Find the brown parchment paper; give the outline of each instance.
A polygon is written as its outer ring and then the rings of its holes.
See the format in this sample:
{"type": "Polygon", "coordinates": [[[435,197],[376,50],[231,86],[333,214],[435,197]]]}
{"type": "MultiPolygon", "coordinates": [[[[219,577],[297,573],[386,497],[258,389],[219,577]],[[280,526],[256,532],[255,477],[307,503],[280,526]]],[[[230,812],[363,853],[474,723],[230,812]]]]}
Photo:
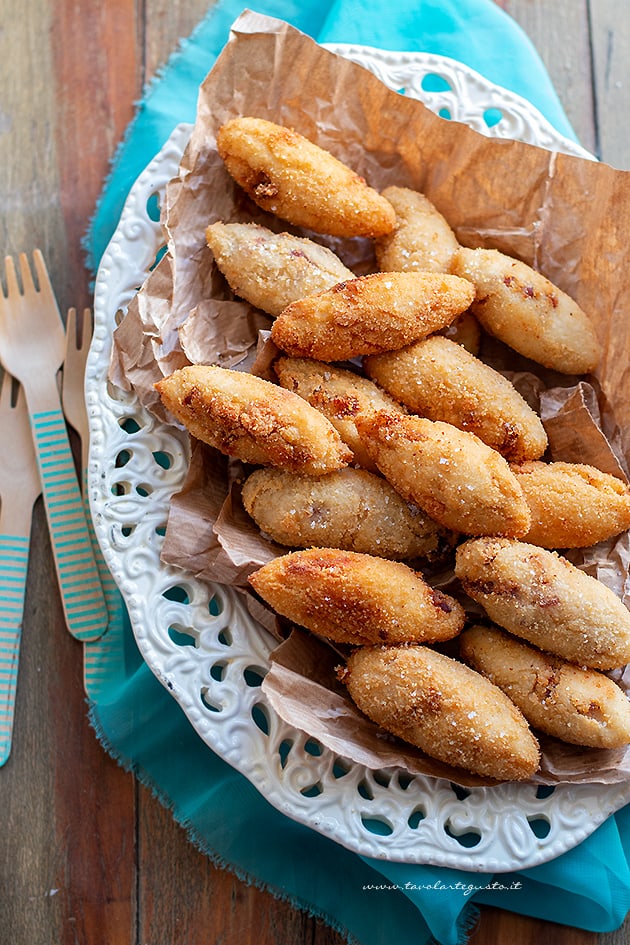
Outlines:
{"type": "MultiPolygon", "coordinates": [[[[550,458],[587,462],[625,479],[630,455],[629,321],[630,203],[627,171],[519,143],[485,137],[458,123],[436,117],[420,103],[389,90],[367,70],[325,50],[286,23],[247,11],[234,23],[229,42],[200,89],[197,119],[177,177],[168,185],[161,217],[168,251],[131,304],[114,337],[111,380],[136,392],[141,402],[169,423],[153,387],[155,381],[186,363],[199,362],[248,369],[265,363],[265,346],[258,350],[260,330],[268,329],[270,320],[233,296],[215,266],[204,236],[205,227],[215,220],[260,222],[277,231],[292,228],[255,208],[232,183],[215,148],[217,128],[239,114],[263,117],[296,129],[343,160],[379,190],[393,183],[423,191],[445,216],[463,245],[498,248],[533,265],[576,299],[591,316],[604,350],[596,378],[567,378],[549,373],[487,339],[482,357],[509,373],[542,414],[551,444],[550,458]]],[[[240,506],[238,469],[196,444],[186,485],[173,502],[163,554],[165,560],[206,579],[245,588],[247,574],[276,554],[286,552],[260,535],[240,506]]],[[[283,646],[264,686],[278,713],[348,758],[383,768],[392,757],[412,772],[437,773],[463,783],[474,783],[464,774],[437,764],[385,736],[356,713],[329,673],[324,685],[310,646],[294,637],[283,646]],[[344,701],[337,714],[329,712],[332,694],[344,701]]],[[[594,752],[545,742],[541,779],[612,782],[630,776],[630,752],[594,752]]],[[[572,560],[611,586],[628,603],[628,535],[571,555],[572,560]]],[[[375,267],[371,244],[365,240],[335,240],[317,236],[359,275],[375,267]]],[[[450,586],[448,574],[439,585],[450,586]]]]}

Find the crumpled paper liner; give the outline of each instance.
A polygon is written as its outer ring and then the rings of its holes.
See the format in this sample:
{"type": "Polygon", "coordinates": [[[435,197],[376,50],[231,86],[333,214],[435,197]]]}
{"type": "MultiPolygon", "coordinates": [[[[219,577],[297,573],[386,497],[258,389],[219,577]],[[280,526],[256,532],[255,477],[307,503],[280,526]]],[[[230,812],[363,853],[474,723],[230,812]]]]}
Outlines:
{"type": "MultiPolygon", "coordinates": [[[[625,479],[630,455],[630,391],[626,382],[630,334],[630,283],[625,277],[630,259],[630,202],[627,172],[512,141],[487,138],[458,123],[438,118],[420,103],[390,90],[365,69],[325,50],[282,21],[246,11],[234,24],[229,42],[200,89],[197,119],[177,177],[168,185],[161,217],[168,251],[146,281],[115,333],[110,379],[126,389],[133,388],[142,404],[169,423],[153,383],[188,362],[214,363],[269,375],[270,351],[263,339],[271,321],[232,295],[205,242],[205,229],[212,221],[251,221],[310,237],[255,208],[230,180],[215,147],[217,129],[231,117],[251,114],[291,126],[345,161],[379,190],[393,183],[423,191],[445,216],[463,245],[497,248],[536,267],[576,299],[591,316],[604,351],[596,379],[569,378],[547,372],[486,337],[482,357],[510,375],[529,401],[537,404],[549,434],[552,458],[589,463],[625,479]]],[[[206,580],[232,585],[245,593],[248,574],[275,555],[287,552],[260,534],[239,503],[239,481],[245,470],[196,443],[187,483],[173,501],[163,553],[164,560],[206,580]]],[[[436,763],[376,729],[359,715],[330,714],[330,700],[337,687],[329,674],[325,687],[308,676],[313,667],[293,638],[280,651],[263,687],[279,714],[346,757],[380,768],[390,763],[470,784],[469,776],[436,763]],[[340,738],[339,718],[347,722],[340,738]]],[[[541,779],[616,782],[630,775],[630,752],[597,752],[546,741],[541,779]]],[[[570,559],[609,585],[628,603],[630,548],[627,534],[589,549],[571,552],[570,559]]],[[[319,237],[358,275],[375,266],[370,241],[319,237]]],[[[452,573],[434,579],[444,590],[452,586],[452,573]]],[[[260,615],[268,627],[275,621],[261,610],[260,615]]]]}
{"type": "MultiPolygon", "coordinates": [[[[294,629],[289,638],[274,651],[272,668],[265,678],[262,689],[278,714],[337,754],[374,770],[399,766],[412,775],[427,775],[447,779],[464,787],[485,786],[496,783],[428,757],[413,746],[407,745],[383,730],[360,712],[336,678],[336,668],[343,664],[343,658],[322,640],[299,629],[294,629]]],[[[627,749],[605,750],[585,749],[539,735],[542,751],[542,762],[539,770],[531,780],[535,783],[554,784],[561,782],[582,783],[586,781],[608,783],[626,779],[617,777],[618,768],[628,772],[627,749]]]]}

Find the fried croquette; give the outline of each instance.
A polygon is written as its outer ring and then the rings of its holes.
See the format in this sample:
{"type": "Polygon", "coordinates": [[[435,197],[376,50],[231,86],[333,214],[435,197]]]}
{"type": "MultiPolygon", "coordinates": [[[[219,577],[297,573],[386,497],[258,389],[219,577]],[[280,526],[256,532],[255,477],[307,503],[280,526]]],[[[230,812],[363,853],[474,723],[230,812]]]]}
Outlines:
{"type": "Polygon", "coordinates": [[[272,316],[276,316],[290,303],[303,297],[328,288],[344,280],[353,279],[354,275],[331,250],[309,239],[298,237],[288,233],[275,233],[265,227],[252,223],[229,223],[215,222],[206,228],[206,239],[218,267],[234,293],[272,316]]]}
{"type": "Polygon", "coordinates": [[[318,478],[298,476],[275,468],[258,469],[248,477],[242,488],[242,503],[262,532],[279,544],[293,548],[328,547],[402,560],[419,557],[436,558],[455,542],[454,534],[442,528],[420,509],[405,502],[383,478],[363,469],[346,468],[318,478]]]}
{"type": "Polygon", "coordinates": [[[342,468],[352,459],[352,454],[328,420],[297,395],[250,374],[211,366],[196,365],[182,368],[155,385],[165,406],[188,430],[193,436],[226,454],[254,464],[275,465],[293,472],[317,476],[342,468]]]}
{"type": "Polygon", "coordinates": [[[393,397],[415,412],[432,420],[440,420],[475,434],[485,443],[502,454],[506,459],[519,462],[540,457],[546,449],[547,437],[540,419],[515,388],[505,377],[466,351],[462,346],[439,335],[434,335],[401,349],[364,358],[365,372],[393,397]]]}
{"type": "Polygon", "coordinates": [[[531,514],[531,527],[523,539],[530,543],[552,549],[587,547],[618,534],[630,528],[630,490],[624,482],[589,465],[558,462],[528,462],[512,466],[512,470],[521,486],[531,514]]]}
{"type": "Polygon", "coordinates": [[[353,452],[355,464],[372,471],[377,470],[357,433],[355,421],[357,415],[376,410],[386,410],[394,412],[406,412],[402,406],[370,380],[351,371],[309,359],[281,357],[274,362],[274,369],[281,386],[298,394],[327,417],[353,452]]]}
{"type": "Polygon", "coordinates": [[[395,213],[390,203],[357,174],[327,151],[291,129],[260,118],[240,117],[223,124],[217,135],[217,149],[229,173],[258,206],[293,224],[321,233],[344,237],[361,236],[375,238],[391,231],[395,225],[395,213]]]}
{"type": "Polygon", "coordinates": [[[480,350],[481,336],[481,331],[477,319],[468,311],[456,317],[450,325],[440,331],[441,335],[461,345],[472,354],[477,356],[480,350]]]}
{"type": "Polygon", "coordinates": [[[449,272],[453,257],[460,247],[454,233],[446,220],[424,194],[404,187],[390,186],[381,193],[393,206],[396,216],[396,227],[391,233],[379,238],[375,244],[375,252],[378,268],[383,271],[420,271],[449,272]]]}
{"type": "Polygon", "coordinates": [[[335,642],[353,645],[408,642],[434,642],[451,639],[460,632],[464,624],[464,611],[457,601],[426,583],[421,574],[405,564],[369,555],[329,548],[314,548],[295,552],[273,559],[248,577],[252,587],[275,611],[292,621],[335,642]]]}
{"type": "Polygon", "coordinates": [[[423,645],[362,647],[352,653],[340,675],[351,697],[362,712],[387,731],[418,747],[428,755],[441,761],[498,781],[511,781],[529,779],[538,769],[540,758],[539,746],[523,715],[501,690],[479,673],[457,661],[423,645]]]}
{"type": "Polygon", "coordinates": [[[332,288],[292,303],[278,316],[272,327],[272,340],[282,350],[293,357],[305,357],[323,361],[342,361],[357,356],[377,353],[402,347],[443,328],[469,307],[474,295],[474,288],[467,280],[446,274],[426,273],[374,273],[341,283],[332,288]]]}
{"type": "Polygon", "coordinates": [[[483,607],[492,621],[515,635],[552,654],[582,666],[605,670],[621,667],[630,661],[630,613],[615,593],[598,580],[580,570],[559,554],[528,543],[507,539],[484,537],[466,541],[457,549],[455,571],[465,592],[483,607]]]}
{"type": "Polygon", "coordinates": [[[454,256],[451,271],[459,276],[467,278],[476,286],[476,298],[471,308],[483,328],[515,350],[548,368],[570,374],[580,374],[590,372],[597,366],[601,352],[595,332],[589,319],[576,302],[533,268],[496,250],[461,248],[454,256]]]}
{"type": "Polygon", "coordinates": [[[470,535],[506,535],[517,537],[526,533],[530,523],[530,515],[521,490],[505,459],[476,436],[446,423],[415,416],[381,412],[356,418],[357,428],[366,448],[380,471],[405,500],[419,506],[444,527],[470,535]]]}
{"type": "Polygon", "coordinates": [[[515,703],[533,727],[569,743],[596,748],[617,748],[630,744],[630,702],[622,690],[611,678],[595,670],[588,670],[543,652],[494,627],[473,626],[465,630],[459,640],[461,656],[465,662],[491,680],[515,703]]]}

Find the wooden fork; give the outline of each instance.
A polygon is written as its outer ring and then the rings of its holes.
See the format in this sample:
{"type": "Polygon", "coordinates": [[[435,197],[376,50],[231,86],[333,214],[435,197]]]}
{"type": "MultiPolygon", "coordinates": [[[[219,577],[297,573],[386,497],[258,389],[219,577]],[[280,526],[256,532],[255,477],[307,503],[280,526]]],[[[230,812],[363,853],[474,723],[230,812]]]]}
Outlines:
{"type": "Polygon", "coordinates": [[[13,258],[5,257],[7,296],[0,292],[0,359],[6,369],[19,379],[24,388],[40,475],[52,546],[67,626],[73,636],[84,641],[99,638],[107,627],[106,606],[95,562],[58,391],[56,377],[64,357],[65,333],[41,252],[34,250],[33,261],[39,287],[35,285],[27,254],[20,254],[19,261],[22,286],[20,290],[13,258]]]}
{"type": "Polygon", "coordinates": [[[126,617],[126,609],[120,592],[104,560],[94,532],[89,505],[87,478],[89,451],[89,426],[85,400],[84,386],[86,365],[93,331],[92,309],[86,308],[79,319],[75,308],[70,308],[67,313],[66,328],[66,340],[62,384],[62,403],[66,419],[80,438],[83,499],[95,558],[106,602],[108,615],[108,630],[96,641],[87,641],[84,650],[84,687],[87,695],[96,701],[101,701],[107,688],[107,682],[119,669],[120,662],[124,657],[124,646],[122,640],[126,617]]]}
{"type": "Polygon", "coordinates": [[[40,481],[23,390],[19,388],[15,402],[12,401],[12,377],[5,373],[0,381],[0,672],[0,766],[6,762],[11,750],[20,645],[33,505],[41,491],[40,481]]]}
{"type": "Polygon", "coordinates": [[[66,419],[78,435],[81,443],[81,468],[83,477],[82,488],[85,501],[85,493],[89,448],[89,430],[84,389],[86,364],[93,331],[93,321],[91,308],[84,308],[81,318],[77,318],[76,308],[70,308],[67,313],[62,382],[62,404],[66,419]]]}

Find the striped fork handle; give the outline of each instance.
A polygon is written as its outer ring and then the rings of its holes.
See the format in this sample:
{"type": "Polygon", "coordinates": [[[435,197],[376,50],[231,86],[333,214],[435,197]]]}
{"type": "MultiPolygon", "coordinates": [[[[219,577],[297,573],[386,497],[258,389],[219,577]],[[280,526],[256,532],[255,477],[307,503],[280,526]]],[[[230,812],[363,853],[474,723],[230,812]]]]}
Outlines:
{"type": "Polygon", "coordinates": [[[29,550],[29,536],[0,534],[0,766],[6,762],[11,750],[20,645],[29,550]]]}
{"type": "Polygon", "coordinates": [[[96,639],[105,632],[107,625],[107,614],[86,522],[83,502],[78,484],[63,414],[60,409],[33,412],[31,419],[54,554],[61,594],[69,630],[75,638],[84,641],[96,639]]]}

